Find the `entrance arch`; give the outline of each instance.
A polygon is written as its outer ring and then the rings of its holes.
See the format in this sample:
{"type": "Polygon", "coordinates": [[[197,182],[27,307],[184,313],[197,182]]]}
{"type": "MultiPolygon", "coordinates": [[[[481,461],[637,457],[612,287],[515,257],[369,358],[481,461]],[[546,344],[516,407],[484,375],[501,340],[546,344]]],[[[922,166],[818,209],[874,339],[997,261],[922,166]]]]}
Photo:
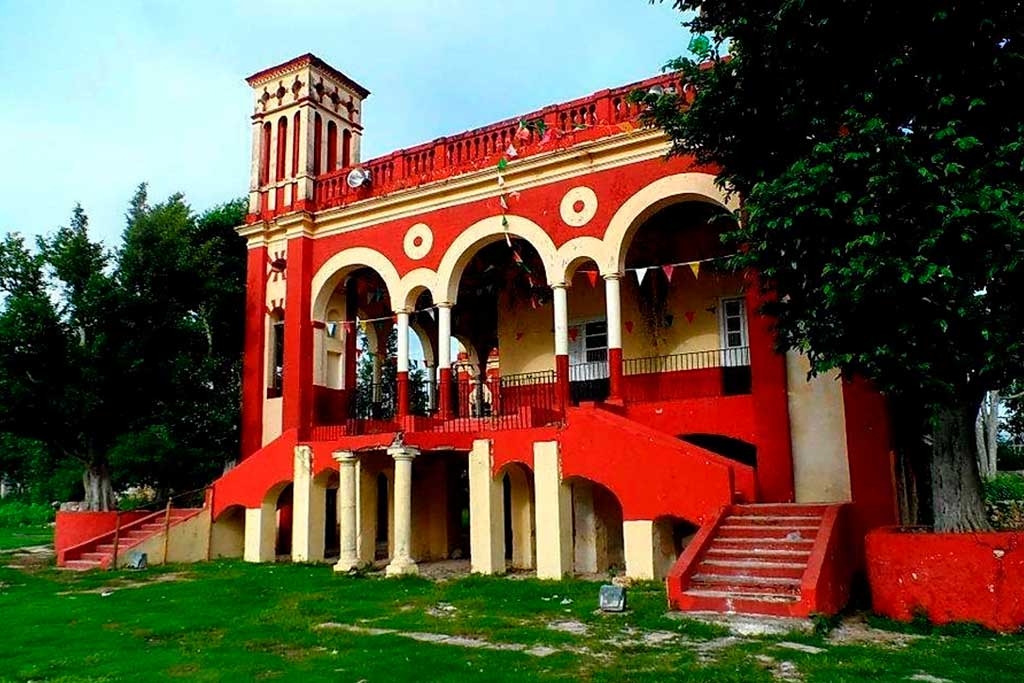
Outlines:
{"type": "Polygon", "coordinates": [[[622,507],[614,493],[599,483],[582,477],[572,477],[565,482],[571,487],[573,539],[573,567],[576,574],[601,574],[625,568],[622,507]]]}
{"type": "Polygon", "coordinates": [[[497,474],[502,483],[504,518],[503,524],[504,534],[505,559],[513,569],[535,569],[536,547],[535,518],[535,496],[532,470],[520,463],[510,463],[497,474]]]}

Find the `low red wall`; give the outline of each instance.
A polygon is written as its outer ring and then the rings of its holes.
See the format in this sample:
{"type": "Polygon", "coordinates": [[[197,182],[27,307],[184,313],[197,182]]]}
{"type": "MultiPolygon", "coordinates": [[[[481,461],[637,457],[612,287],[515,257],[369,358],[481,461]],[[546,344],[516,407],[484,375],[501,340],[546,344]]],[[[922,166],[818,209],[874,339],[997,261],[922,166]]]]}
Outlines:
{"type": "MultiPolygon", "coordinates": [[[[115,529],[117,517],[117,512],[88,512],[58,511],[56,515],[55,534],[54,544],[56,553],[60,555],[66,548],[72,547],[115,529]]],[[[151,511],[121,512],[121,525],[126,524],[151,514],[151,511]]]]}
{"type": "Polygon", "coordinates": [[[924,613],[933,623],[968,622],[979,623],[993,630],[1014,631],[1024,627],[1024,532],[954,533],[931,533],[887,527],[869,532],[866,538],[866,560],[874,612],[901,621],[909,621],[918,613],[924,613]]]}
{"type": "Polygon", "coordinates": [[[714,397],[721,396],[723,392],[723,372],[721,367],[703,369],[630,375],[623,376],[622,397],[628,402],[643,402],[714,397]]]}
{"type": "Polygon", "coordinates": [[[314,385],[313,392],[315,424],[343,424],[349,416],[349,393],[345,390],[335,389],[314,385]]]}

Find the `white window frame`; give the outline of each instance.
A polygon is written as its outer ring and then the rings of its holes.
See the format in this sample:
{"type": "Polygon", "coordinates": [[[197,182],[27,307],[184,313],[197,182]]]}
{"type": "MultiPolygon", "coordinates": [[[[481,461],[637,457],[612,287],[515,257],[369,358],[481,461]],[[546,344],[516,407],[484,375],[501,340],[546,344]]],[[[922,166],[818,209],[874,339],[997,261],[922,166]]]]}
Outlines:
{"type": "Polygon", "coordinates": [[[569,357],[570,374],[569,381],[572,382],[608,378],[608,352],[607,321],[605,317],[597,317],[581,320],[569,321],[569,328],[575,327],[579,329],[579,334],[576,342],[570,340],[569,357]],[[587,339],[586,326],[592,323],[605,323],[605,346],[587,349],[587,339]],[[605,350],[605,361],[587,361],[587,351],[605,350]]]}
{"type": "Polygon", "coordinates": [[[720,347],[722,351],[722,367],[737,367],[750,365],[749,347],[750,343],[746,302],[744,297],[721,297],[718,302],[719,318],[720,347]],[[740,323],[741,344],[737,346],[730,346],[728,342],[727,318],[726,307],[729,302],[738,302],[740,306],[740,323]],[[742,351],[733,351],[740,348],[744,348],[742,351]]]}

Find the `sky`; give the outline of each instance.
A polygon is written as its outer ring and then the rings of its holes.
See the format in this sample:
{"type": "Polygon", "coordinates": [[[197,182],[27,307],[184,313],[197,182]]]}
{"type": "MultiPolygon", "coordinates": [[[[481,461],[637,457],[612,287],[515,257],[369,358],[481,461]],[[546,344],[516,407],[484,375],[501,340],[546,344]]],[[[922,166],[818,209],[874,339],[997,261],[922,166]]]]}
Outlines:
{"type": "Polygon", "coordinates": [[[76,201],[85,206],[93,235],[115,248],[123,231],[126,206],[139,182],[149,182],[151,202],[181,191],[196,212],[246,194],[249,176],[251,95],[244,77],[310,51],[372,91],[363,110],[363,159],[655,75],[667,60],[684,52],[689,39],[669,1],[652,5],[645,0],[473,0],[304,0],[108,1],[0,0],[0,217],[0,234],[15,231],[34,237],[66,224],[76,201]]]}

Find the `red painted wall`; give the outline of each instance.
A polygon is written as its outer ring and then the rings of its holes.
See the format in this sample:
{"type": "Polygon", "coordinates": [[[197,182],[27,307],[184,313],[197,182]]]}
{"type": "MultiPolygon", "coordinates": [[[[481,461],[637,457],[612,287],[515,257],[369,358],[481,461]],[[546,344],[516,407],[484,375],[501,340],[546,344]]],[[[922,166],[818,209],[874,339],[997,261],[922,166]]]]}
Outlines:
{"type": "MultiPolygon", "coordinates": [[[[114,530],[117,523],[117,512],[82,512],[60,511],[56,513],[55,535],[54,542],[56,553],[59,555],[69,548],[114,530]]],[[[122,512],[120,517],[122,526],[153,513],[148,511],[122,512]]]]}
{"type": "Polygon", "coordinates": [[[843,380],[842,388],[845,410],[847,446],[852,500],[854,504],[853,516],[854,538],[862,538],[867,531],[876,527],[897,524],[898,510],[893,469],[889,412],[886,398],[863,379],[843,380]]]}
{"type": "Polygon", "coordinates": [[[909,621],[921,610],[935,623],[974,622],[995,630],[1014,631],[1024,627],[1024,532],[952,533],[942,534],[884,528],[871,531],[866,538],[867,567],[873,607],[877,613],[902,621],[909,621]]]}
{"type": "Polygon", "coordinates": [[[752,495],[753,469],[735,463],[704,450],[600,409],[579,408],[569,410],[568,425],[559,435],[563,479],[578,475],[597,482],[614,492],[622,507],[624,520],[654,519],[666,515],[677,516],[699,525],[704,523],[723,506],[731,503],[734,487],[746,489],[745,495],[752,495]]]}
{"type": "Polygon", "coordinates": [[[312,239],[305,237],[289,239],[288,246],[287,285],[286,300],[282,430],[297,429],[299,438],[304,438],[312,420],[313,392],[313,323],[310,317],[311,305],[311,281],[312,239]]]}
{"type": "Polygon", "coordinates": [[[751,382],[754,414],[758,432],[757,450],[759,494],[761,502],[792,502],[795,495],[788,402],[788,394],[785,357],[775,351],[775,337],[770,319],[757,313],[761,304],[760,285],[756,277],[750,277],[746,296],[746,302],[751,363],[751,382]]]}
{"type": "Polygon", "coordinates": [[[708,369],[629,375],[622,377],[623,397],[626,401],[647,402],[668,399],[684,399],[721,396],[722,392],[722,368],[708,368],[708,369]]]}
{"type": "Polygon", "coordinates": [[[690,433],[703,433],[718,434],[758,445],[758,435],[752,396],[740,396],[692,399],[683,401],[662,401],[624,406],[624,415],[632,420],[672,436],[690,433]]]}
{"type": "Polygon", "coordinates": [[[241,455],[243,459],[260,449],[262,442],[262,425],[264,393],[266,295],[267,270],[267,251],[265,246],[248,250],[245,325],[245,342],[243,355],[241,413],[241,455]]]}

